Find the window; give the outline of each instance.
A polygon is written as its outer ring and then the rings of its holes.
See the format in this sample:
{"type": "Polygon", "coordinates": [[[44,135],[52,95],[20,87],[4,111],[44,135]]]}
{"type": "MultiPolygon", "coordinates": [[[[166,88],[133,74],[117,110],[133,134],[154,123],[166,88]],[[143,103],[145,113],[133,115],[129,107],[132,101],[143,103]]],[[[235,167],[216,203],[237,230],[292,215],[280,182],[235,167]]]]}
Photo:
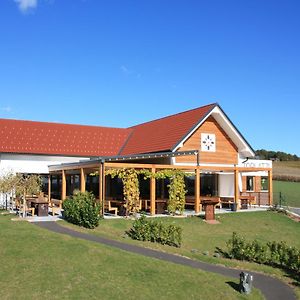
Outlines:
{"type": "Polygon", "coordinates": [[[264,191],[268,191],[268,187],[269,183],[268,177],[264,176],[262,176],[261,179],[261,190],[264,191]]]}
{"type": "Polygon", "coordinates": [[[247,176],[246,179],[246,190],[249,191],[254,191],[254,177],[252,176],[247,176]]]}
{"type": "Polygon", "coordinates": [[[218,196],[218,174],[201,174],[200,185],[200,195],[205,196],[218,196]]]}

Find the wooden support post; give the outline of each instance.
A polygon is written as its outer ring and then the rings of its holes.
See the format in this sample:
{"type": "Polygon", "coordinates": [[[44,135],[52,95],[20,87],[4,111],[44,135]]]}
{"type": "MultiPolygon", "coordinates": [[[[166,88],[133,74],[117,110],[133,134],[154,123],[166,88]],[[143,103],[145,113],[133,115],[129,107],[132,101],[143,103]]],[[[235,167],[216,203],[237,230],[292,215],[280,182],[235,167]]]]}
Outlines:
{"type": "Polygon", "coordinates": [[[52,201],[51,200],[51,176],[49,173],[48,178],[48,202],[52,201]]]}
{"type": "Polygon", "coordinates": [[[197,167],[196,169],[195,172],[195,209],[195,213],[199,213],[200,211],[200,171],[197,167]]]}
{"type": "Polygon", "coordinates": [[[103,185],[102,179],[103,175],[102,177],[102,164],[100,164],[98,172],[99,172],[99,199],[102,206],[103,196],[103,187],[102,183],[103,185]]]}
{"type": "Polygon", "coordinates": [[[80,190],[81,192],[85,192],[86,190],[86,177],[84,171],[84,170],[82,167],[80,170],[80,190]]]}
{"type": "MultiPolygon", "coordinates": [[[[150,213],[151,215],[155,215],[155,205],[156,189],[156,182],[155,178],[151,177],[150,180],[150,213]]],[[[151,170],[152,174],[155,174],[155,168],[152,168],[151,170]]]]}
{"type": "Polygon", "coordinates": [[[268,171],[268,187],[269,197],[268,202],[269,206],[273,205],[273,189],[272,174],[272,170],[268,171]]]}
{"type": "Polygon", "coordinates": [[[236,168],[234,171],[234,200],[237,206],[237,208],[240,208],[239,193],[239,182],[238,178],[239,176],[239,172],[236,168]]]}
{"type": "Polygon", "coordinates": [[[62,193],[61,197],[63,201],[64,200],[66,199],[66,175],[65,170],[62,170],[62,193]]]}
{"type": "Polygon", "coordinates": [[[102,214],[104,217],[104,203],[105,187],[105,183],[104,181],[105,179],[104,164],[100,164],[99,169],[99,198],[102,210],[102,214]]]}

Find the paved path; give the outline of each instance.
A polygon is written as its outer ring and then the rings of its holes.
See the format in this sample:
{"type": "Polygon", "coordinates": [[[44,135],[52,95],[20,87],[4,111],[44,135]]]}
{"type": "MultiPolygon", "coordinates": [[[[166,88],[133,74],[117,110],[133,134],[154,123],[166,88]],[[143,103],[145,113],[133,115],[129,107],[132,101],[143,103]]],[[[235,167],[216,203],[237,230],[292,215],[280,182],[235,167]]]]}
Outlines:
{"type": "MultiPolygon", "coordinates": [[[[228,268],[194,260],[176,255],[166,253],[154,250],[109,239],[97,236],[75,231],[66,227],[61,226],[55,222],[39,222],[34,224],[40,227],[53,231],[57,233],[69,235],[73,237],[95,242],[110,246],[127,251],[150,257],[166,261],[199,269],[206,271],[220,274],[225,276],[234,277],[235,279],[239,278],[240,270],[228,268]]],[[[254,286],[262,291],[266,299],[271,300],[294,300],[296,297],[292,289],[288,285],[277,279],[254,272],[250,272],[254,277],[254,286]]]]}

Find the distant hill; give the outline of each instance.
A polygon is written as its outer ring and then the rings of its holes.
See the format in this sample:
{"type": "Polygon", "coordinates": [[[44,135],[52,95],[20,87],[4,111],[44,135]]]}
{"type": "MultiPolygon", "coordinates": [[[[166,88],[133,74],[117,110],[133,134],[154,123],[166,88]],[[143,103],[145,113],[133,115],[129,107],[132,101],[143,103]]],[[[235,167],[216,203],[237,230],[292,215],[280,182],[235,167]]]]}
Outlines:
{"type": "Polygon", "coordinates": [[[263,149],[259,150],[256,150],[256,157],[257,155],[260,159],[264,159],[278,161],[300,161],[300,157],[299,157],[295,154],[290,154],[285,152],[277,151],[271,151],[263,149]]]}

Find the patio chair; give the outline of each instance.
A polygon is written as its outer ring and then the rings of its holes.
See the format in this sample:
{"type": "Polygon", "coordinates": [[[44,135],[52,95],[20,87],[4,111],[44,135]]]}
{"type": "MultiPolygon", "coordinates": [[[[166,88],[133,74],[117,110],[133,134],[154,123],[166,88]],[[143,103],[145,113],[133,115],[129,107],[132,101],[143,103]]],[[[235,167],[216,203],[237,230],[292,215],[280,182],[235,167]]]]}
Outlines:
{"type": "Polygon", "coordinates": [[[33,218],[34,214],[35,216],[35,208],[33,207],[28,207],[27,201],[26,200],[24,205],[24,203],[19,202],[19,208],[17,212],[19,215],[19,216],[23,215],[23,214],[25,210],[25,218],[29,212],[33,218]],[[24,206],[25,204],[25,209],[24,210],[24,206]]]}
{"type": "Polygon", "coordinates": [[[55,213],[60,214],[62,209],[62,201],[57,199],[51,199],[50,204],[49,202],[49,207],[50,207],[52,212],[52,216],[56,215],[55,214],[55,213]]]}
{"type": "Polygon", "coordinates": [[[108,202],[107,209],[109,212],[114,212],[115,216],[119,215],[118,214],[118,207],[112,207],[111,205],[111,201],[110,200],[106,201],[108,202]]]}

